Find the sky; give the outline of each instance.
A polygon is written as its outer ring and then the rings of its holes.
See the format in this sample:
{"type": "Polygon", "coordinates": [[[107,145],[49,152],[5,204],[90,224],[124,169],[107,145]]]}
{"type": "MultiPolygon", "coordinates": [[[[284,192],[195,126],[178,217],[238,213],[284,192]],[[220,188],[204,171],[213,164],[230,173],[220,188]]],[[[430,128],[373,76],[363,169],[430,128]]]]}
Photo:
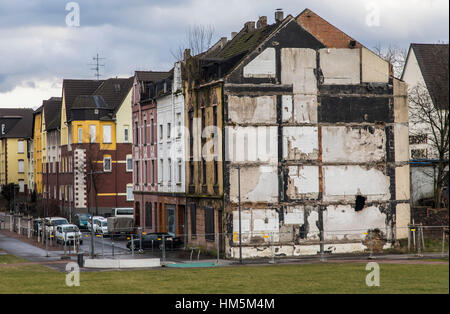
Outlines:
{"type": "Polygon", "coordinates": [[[268,16],[268,23],[274,23],[274,11],[279,8],[283,9],[285,16],[289,14],[296,16],[308,8],[369,48],[377,46],[386,47],[408,48],[410,43],[448,43],[449,33],[449,0],[222,0],[40,0],[0,0],[0,108],[36,108],[41,105],[43,100],[55,96],[61,97],[61,87],[63,78],[82,79],[95,79],[92,63],[97,52],[101,58],[100,78],[132,76],[136,70],[166,71],[171,69],[175,60],[172,54],[185,39],[188,28],[198,26],[214,26],[214,42],[223,37],[231,38],[231,32],[238,32],[247,21],[256,21],[261,16],[268,16]]]}

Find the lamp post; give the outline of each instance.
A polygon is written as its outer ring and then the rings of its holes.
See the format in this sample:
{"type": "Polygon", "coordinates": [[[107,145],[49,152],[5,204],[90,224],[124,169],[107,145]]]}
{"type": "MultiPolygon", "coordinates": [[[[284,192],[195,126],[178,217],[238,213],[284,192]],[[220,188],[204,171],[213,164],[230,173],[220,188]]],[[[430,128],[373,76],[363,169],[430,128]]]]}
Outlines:
{"type": "Polygon", "coordinates": [[[93,174],[101,174],[104,172],[95,172],[91,170],[89,173],[90,177],[91,201],[90,209],[91,219],[91,258],[94,259],[94,241],[95,233],[93,225],[94,210],[93,207],[94,202],[93,199],[94,194],[93,181],[93,174]]]}

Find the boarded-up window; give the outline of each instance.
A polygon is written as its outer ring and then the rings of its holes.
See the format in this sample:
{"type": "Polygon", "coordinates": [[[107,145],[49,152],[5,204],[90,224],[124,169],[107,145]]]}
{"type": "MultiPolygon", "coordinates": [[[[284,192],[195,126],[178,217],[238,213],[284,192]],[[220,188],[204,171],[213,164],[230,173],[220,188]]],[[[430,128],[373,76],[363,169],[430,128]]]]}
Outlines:
{"type": "Polygon", "coordinates": [[[24,172],[24,160],[19,160],[18,163],[18,172],[21,174],[25,173],[24,172]]]}
{"type": "Polygon", "coordinates": [[[215,237],[214,215],[214,209],[210,207],[206,207],[205,210],[205,239],[207,240],[214,241],[215,237]]]}
{"type": "Polygon", "coordinates": [[[18,152],[19,154],[23,154],[24,152],[24,141],[18,141],[18,152]]]}

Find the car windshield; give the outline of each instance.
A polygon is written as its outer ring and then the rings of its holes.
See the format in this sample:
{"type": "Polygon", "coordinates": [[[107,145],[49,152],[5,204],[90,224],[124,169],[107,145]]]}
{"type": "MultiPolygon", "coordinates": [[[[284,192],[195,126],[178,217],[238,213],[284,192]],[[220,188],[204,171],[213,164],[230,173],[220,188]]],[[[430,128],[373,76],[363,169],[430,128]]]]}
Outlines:
{"type": "Polygon", "coordinates": [[[123,209],[119,209],[121,210],[117,210],[116,214],[117,216],[124,215],[132,215],[134,214],[132,208],[131,210],[123,209]]]}
{"type": "Polygon", "coordinates": [[[63,232],[77,232],[78,230],[79,229],[75,226],[67,226],[69,227],[64,227],[63,230],[63,232]]]}
{"type": "Polygon", "coordinates": [[[106,227],[107,225],[107,221],[103,221],[101,224],[101,226],[106,227]]]}
{"type": "Polygon", "coordinates": [[[80,214],[79,219],[83,221],[87,221],[90,217],[90,215],[84,214],[85,215],[81,215],[80,214]]]}
{"type": "Polygon", "coordinates": [[[65,219],[60,219],[62,220],[56,220],[52,222],[56,225],[56,226],[66,224],[69,222],[65,219]]]}

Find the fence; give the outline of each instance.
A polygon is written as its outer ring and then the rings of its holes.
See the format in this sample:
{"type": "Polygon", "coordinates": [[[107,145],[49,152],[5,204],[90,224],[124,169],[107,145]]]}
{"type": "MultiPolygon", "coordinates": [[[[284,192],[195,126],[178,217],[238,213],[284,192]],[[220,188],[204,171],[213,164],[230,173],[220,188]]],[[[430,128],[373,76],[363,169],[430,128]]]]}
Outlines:
{"type": "Polygon", "coordinates": [[[244,232],[239,236],[239,232],[227,233],[201,234],[192,234],[146,233],[140,228],[135,228],[133,232],[121,236],[96,234],[92,238],[92,232],[84,233],[72,239],[68,239],[67,235],[55,234],[54,228],[42,228],[42,219],[34,219],[17,215],[4,215],[0,214],[0,229],[15,233],[20,236],[31,240],[47,250],[57,250],[64,256],[80,253],[92,255],[98,258],[121,258],[125,256],[134,258],[147,257],[159,257],[162,262],[177,261],[190,262],[208,260],[213,260],[219,263],[224,259],[238,261],[241,257],[246,262],[264,260],[269,263],[274,263],[284,258],[299,258],[315,256],[324,261],[333,254],[346,253],[356,253],[369,258],[384,254],[408,254],[416,256],[431,254],[448,257],[449,247],[449,226],[439,226],[409,225],[406,230],[396,229],[397,231],[406,231],[408,236],[403,239],[394,241],[395,237],[386,230],[382,231],[378,229],[326,230],[287,232],[244,232]]]}

